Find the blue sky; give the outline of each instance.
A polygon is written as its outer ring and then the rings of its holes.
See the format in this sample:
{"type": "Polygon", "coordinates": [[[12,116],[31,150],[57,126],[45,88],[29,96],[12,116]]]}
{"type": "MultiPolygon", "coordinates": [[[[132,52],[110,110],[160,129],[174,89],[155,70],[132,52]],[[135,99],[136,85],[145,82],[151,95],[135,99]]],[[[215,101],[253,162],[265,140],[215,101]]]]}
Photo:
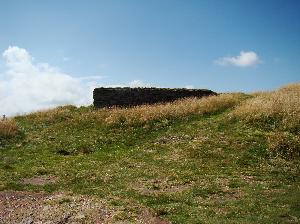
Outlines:
{"type": "MultiPolygon", "coordinates": [[[[102,76],[92,81],[94,86],[120,85],[130,85],[134,80],[142,85],[169,87],[180,87],[191,86],[197,88],[208,88],[219,92],[268,90],[273,89],[288,83],[300,81],[300,0],[259,0],[255,1],[233,0],[200,0],[196,1],[188,0],[113,0],[101,1],[47,0],[43,1],[33,0],[22,1],[12,0],[1,0],[0,5],[0,52],[5,52],[10,45],[25,50],[32,59],[34,65],[46,63],[48,67],[54,68],[67,75],[79,80],[102,76]]],[[[0,75],[4,76],[11,72],[12,68],[7,68],[7,58],[0,59],[0,75]]],[[[8,96],[8,92],[1,94],[8,96]]]]}

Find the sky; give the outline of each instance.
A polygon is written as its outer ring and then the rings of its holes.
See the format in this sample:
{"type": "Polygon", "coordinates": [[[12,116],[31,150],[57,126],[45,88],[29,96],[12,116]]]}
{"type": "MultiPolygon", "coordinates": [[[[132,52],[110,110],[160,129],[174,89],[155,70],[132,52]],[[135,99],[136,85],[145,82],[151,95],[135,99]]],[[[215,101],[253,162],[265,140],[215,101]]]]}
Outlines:
{"type": "Polygon", "coordinates": [[[219,92],[231,92],[236,91],[249,92],[275,89],[287,84],[300,81],[300,0],[254,0],[250,1],[240,0],[132,0],[42,0],[0,0],[0,114],[14,115],[67,104],[88,105],[92,103],[92,88],[103,86],[158,87],[181,88],[204,88],[219,92]]]}

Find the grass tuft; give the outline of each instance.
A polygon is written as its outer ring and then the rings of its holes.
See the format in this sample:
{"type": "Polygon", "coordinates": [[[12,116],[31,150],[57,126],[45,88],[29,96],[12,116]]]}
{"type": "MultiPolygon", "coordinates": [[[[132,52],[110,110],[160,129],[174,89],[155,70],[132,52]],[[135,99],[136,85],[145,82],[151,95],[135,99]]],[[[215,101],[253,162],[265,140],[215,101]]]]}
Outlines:
{"type": "Polygon", "coordinates": [[[0,120],[0,138],[5,138],[3,139],[10,138],[16,136],[19,131],[19,129],[16,122],[13,120],[10,119],[0,120]]]}
{"type": "Polygon", "coordinates": [[[60,106],[52,109],[44,110],[39,111],[28,114],[26,117],[37,122],[52,123],[56,123],[58,122],[67,120],[72,118],[73,116],[73,112],[78,108],[75,106],[71,105],[68,105],[64,106],[60,106]]]}
{"type": "Polygon", "coordinates": [[[282,157],[289,160],[292,159],[299,159],[300,155],[300,136],[298,135],[294,135],[288,132],[273,132],[268,135],[268,143],[270,151],[274,156],[277,156],[282,157]]]}

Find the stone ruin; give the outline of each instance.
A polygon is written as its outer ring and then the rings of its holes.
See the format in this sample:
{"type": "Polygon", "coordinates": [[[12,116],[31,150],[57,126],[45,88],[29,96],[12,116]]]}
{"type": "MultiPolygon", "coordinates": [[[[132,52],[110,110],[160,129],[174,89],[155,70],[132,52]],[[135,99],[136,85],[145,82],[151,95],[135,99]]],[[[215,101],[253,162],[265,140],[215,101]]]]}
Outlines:
{"type": "Polygon", "coordinates": [[[190,97],[201,97],[213,95],[217,95],[218,94],[210,90],[204,89],[194,89],[176,88],[172,89],[166,88],[131,88],[127,87],[121,88],[106,88],[102,87],[100,88],[95,88],[93,92],[94,106],[97,108],[111,107],[115,106],[126,107],[134,106],[138,105],[151,104],[163,102],[171,102],[175,100],[190,97]]]}

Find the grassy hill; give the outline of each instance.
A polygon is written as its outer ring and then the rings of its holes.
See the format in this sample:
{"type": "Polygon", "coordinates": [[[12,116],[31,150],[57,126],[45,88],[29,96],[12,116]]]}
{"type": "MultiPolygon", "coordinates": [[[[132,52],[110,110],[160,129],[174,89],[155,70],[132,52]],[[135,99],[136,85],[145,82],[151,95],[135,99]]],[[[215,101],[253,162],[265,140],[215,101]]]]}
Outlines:
{"type": "MultiPolygon", "coordinates": [[[[66,224],[77,212],[72,208],[81,201],[75,197],[93,198],[90,200],[101,200],[108,214],[101,222],[114,223],[118,221],[126,221],[130,223],[292,223],[298,223],[300,218],[300,172],[300,83],[287,86],[275,91],[250,94],[223,94],[200,99],[191,98],[170,103],[119,109],[121,108],[95,110],[91,107],[82,107],[66,106],[16,117],[11,120],[0,121],[0,189],[3,195],[23,192],[34,194],[38,192],[53,195],[63,191],[64,196],[48,203],[53,209],[68,210],[70,214],[64,218],[66,224]]],[[[44,207],[39,207],[29,214],[22,212],[0,213],[0,221],[10,223],[28,216],[43,220],[35,213],[42,213],[44,207]]],[[[96,220],[91,209],[82,211],[83,215],[77,223],[92,223],[96,220]]],[[[0,210],[8,205],[4,198],[0,196],[0,210]]],[[[32,211],[29,204],[23,208],[32,211]]]]}

